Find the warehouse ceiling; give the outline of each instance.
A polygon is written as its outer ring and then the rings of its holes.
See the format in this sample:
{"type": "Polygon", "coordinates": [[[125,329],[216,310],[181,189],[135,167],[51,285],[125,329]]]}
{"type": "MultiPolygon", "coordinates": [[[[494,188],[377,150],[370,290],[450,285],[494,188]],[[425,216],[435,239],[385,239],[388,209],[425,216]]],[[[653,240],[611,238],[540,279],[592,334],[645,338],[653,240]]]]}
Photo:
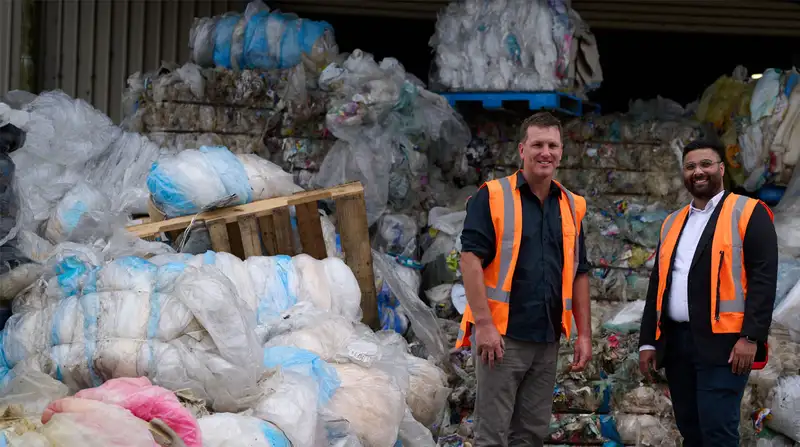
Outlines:
{"type": "MultiPolygon", "coordinates": [[[[785,0],[572,0],[572,5],[593,29],[601,29],[745,35],[778,36],[800,36],[800,2],[785,0]]],[[[287,0],[269,2],[271,6],[300,14],[324,14],[378,16],[415,19],[435,19],[438,12],[449,4],[448,0],[287,0]]]]}

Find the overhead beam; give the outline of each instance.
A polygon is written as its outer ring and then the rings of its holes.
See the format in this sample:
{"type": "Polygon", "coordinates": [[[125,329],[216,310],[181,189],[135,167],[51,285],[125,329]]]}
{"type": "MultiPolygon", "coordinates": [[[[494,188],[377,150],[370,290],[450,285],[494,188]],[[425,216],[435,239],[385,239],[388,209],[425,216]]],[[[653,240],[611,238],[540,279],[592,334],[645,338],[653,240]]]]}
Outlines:
{"type": "MultiPolygon", "coordinates": [[[[593,29],[605,29],[747,35],[783,36],[800,37],[800,6],[797,2],[780,0],[572,0],[572,5],[593,29]]],[[[446,0],[284,0],[269,3],[282,10],[305,14],[325,14],[388,17],[412,19],[435,20],[437,14],[450,3],[446,0]]]]}

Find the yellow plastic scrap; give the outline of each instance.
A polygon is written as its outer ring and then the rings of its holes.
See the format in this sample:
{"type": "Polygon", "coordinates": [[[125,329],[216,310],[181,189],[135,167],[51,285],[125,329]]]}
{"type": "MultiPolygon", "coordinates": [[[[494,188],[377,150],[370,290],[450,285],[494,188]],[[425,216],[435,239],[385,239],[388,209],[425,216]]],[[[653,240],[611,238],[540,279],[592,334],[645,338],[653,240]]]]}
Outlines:
{"type": "Polygon", "coordinates": [[[727,130],[723,134],[720,139],[725,148],[725,157],[724,161],[726,169],[725,173],[735,185],[742,185],[746,179],[743,166],[740,161],[740,155],[741,149],[738,143],[738,135],[735,126],[728,126],[727,130]]]}
{"type": "Polygon", "coordinates": [[[722,76],[706,89],[703,94],[699,103],[696,116],[699,121],[712,123],[718,129],[724,129],[728,123],[732,120],[734,114],[738,113],[740,108],[741,98],[745,92],[747,85],[728,76],[722,76]]]}

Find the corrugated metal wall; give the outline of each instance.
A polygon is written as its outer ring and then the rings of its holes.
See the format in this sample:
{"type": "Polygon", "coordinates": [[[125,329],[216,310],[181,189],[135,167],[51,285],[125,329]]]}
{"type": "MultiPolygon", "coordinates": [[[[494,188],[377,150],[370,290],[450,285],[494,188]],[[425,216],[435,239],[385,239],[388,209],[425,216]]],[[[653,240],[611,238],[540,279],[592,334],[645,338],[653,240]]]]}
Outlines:
{"type": "Polygon", "coordinates": [[[11,89],[16,88],[21,85],[22,63],[21,64],[22,44],[22,0],[0,0],[0,95],[11,89]]]}
{"type": "Polygon", "coordinates": [[[39,18],[40,44],[36,60],[39,88],[45,90],[60,89],[73,96],[86,100],[118,122],[121,117],[121,103],[129,75],[139,71],[145,72],[157,69],[163,61],[182,63],[189,60],[188,35],[193,18],[219,14],[232,10],[243,10],[246,1],[175,0],[169,1],[136,0],[53,0],[40,3],[39,18]]]}

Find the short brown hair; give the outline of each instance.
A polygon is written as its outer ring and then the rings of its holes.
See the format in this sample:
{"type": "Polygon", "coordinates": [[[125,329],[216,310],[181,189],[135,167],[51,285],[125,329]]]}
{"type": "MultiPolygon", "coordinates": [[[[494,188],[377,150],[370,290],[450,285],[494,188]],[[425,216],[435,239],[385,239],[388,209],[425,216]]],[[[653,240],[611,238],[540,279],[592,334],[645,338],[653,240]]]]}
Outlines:
{"type": "Polygon", "coordinates": [[[530,116],[524,120],[520,127],[519,136],[519,143],[525,143],[527,136],[527,130],[531,127],[551,128],[554,127],[558,129],[560,136],[562,133],[562,128],[560,120],[555,116],[549,112],[543,111],[545,112],[538,112],[530,116]]]}

